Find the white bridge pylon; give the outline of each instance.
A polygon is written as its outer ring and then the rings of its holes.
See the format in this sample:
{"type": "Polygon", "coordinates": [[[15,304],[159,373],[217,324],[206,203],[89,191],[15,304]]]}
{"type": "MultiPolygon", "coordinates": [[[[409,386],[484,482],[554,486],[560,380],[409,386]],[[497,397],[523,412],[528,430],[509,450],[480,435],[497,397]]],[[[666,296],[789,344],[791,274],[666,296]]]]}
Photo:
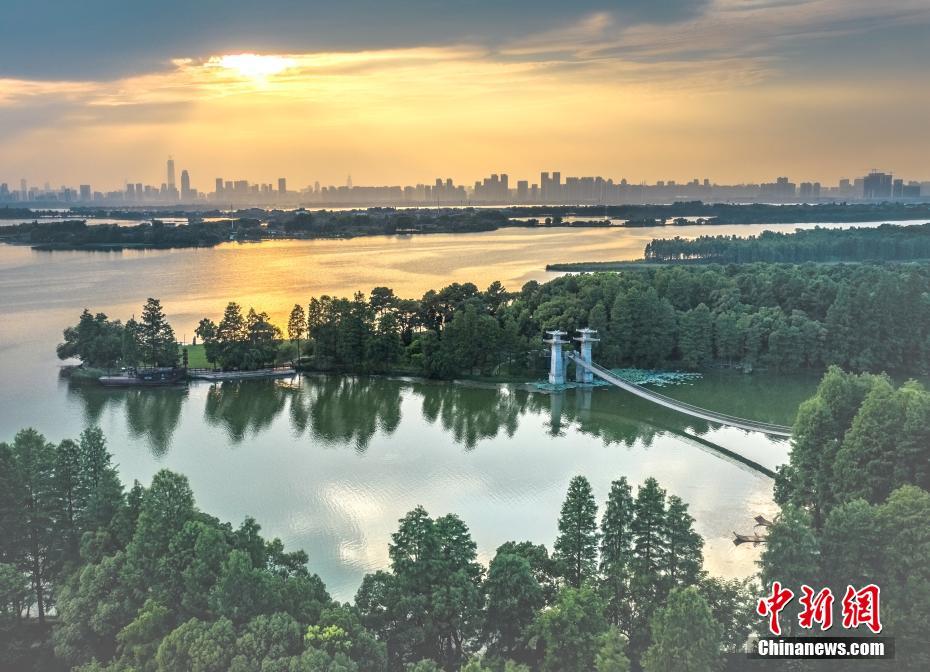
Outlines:
{"type": "Polygon", "coordinates": [[[565,374],[567,363],[563,357],[563,350],[562,346],[570,342],[562,339],[568,333],[557,329],[545,332],[551,337],[543,342],[550,344],[551,352],[549,378],[549,383],[553,385],[565,385],[565,374]]]}
{"type": "Polygon", "coordinates": [[[569,361],[575,365],[576,382],[588,384],[593,383],[595,376],[608,383],[649,401],[684,414],[719,424],[749,431],[756,431],[776,436],[791,437],[791,427],[769,423],[760,422],[728,415],[682,402],[658,393],[624,379],[611,371],[592,362],[592,347],[599,339],[595,338],[596,330],[586,328],[578,330],[579,335],[573,339],[580,343],[580,354],[573,351],[563,352],[563,346],[569,342],[562,339],[566,332],[556,330],[547,332],[551,338],[545,341],[551,348],[549,383],[553,385],[564,385],[566,368],[569,361]]]}

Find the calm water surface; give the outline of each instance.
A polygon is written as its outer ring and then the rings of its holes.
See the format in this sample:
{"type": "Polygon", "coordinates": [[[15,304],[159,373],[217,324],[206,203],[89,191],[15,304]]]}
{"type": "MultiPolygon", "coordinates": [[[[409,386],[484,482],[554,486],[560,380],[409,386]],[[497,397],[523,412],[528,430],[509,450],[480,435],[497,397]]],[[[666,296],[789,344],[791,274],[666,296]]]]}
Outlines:
{"type": "MultiPolygon", "coordinates": [[[[125,481],[148,481],[158,469],[168,467],[188,475],[201,508],[237,524],[247,514],[257,518],[268,536],[280,536],[290,548],[304,548],[336,598],[351,599],[364,573],[386,566],[388,538],[402,514],[421,503],[434,515],[456,511],[470,527],[485,562],[500,543],[514,538],[552,545],[561,501],[572,475],[587,475],[602,506],[612,480],[624,474],[635,485],[652,474],[667,490],[688,502],[705,542],[706,565],[718,575],[737,576],[752,573],[758,550],[731,546],[730,531],[751,529],[754,514],[774,514],[771,480],[713,449],[719,445],[771,468],[787,459],[786,442],[688,419],[609,388],[550,396],[526,386],[469,386],[382,378],[307,376],[293,380],[194,385],[185,389],[111,391],[61,381],[53,348],[84,307],[124,319],[137,312],[148,295],[160,298],[179,336],[188,338],[201,316],[219,317],[227,300],[266,310],[281,324],[293,303],[322,293],[346,295],[378,285],[391,286],[400,296],[416,296],[454,281],[484,285],[498,279],[514,290],[529,280],[553,277],[542,269],[549,262],[640,258],[644,244],[659,235],[744,234],[769,229],[794,230],[793,226],[726,226],[665,229],[505,230],[481,234],[362,238],[345,241],[297,241],[222,245],[214,249],[109,253],[35,252],[25,247],[0,245],[0,440],[9,440],[18,429],[33,425],[53,441],[75,436],[88,424],[99,424],[107,435],[125,481]]],[[[772,422],[791,423],[799,402],[813,391],[817,380],[717,374],[691,385],[663,391],[726,412],[772,422]]]]}

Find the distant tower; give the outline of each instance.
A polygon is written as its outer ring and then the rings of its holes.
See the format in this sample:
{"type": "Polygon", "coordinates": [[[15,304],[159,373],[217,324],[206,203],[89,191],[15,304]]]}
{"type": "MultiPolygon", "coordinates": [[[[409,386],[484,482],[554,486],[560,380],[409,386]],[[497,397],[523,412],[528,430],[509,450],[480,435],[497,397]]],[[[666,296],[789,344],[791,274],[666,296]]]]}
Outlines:
{"type": "Polygon", "coordinates": [[[189,198],[191,193],[190,184],[190,179],[188,171],[186,169],[181,171],[181,194],[182,198],[189,198]]]}
{"type": "Polygon", "coordinates": [[[20,181],[21,200],[26,202],[28,195],[27,180],[23,177],[20,181]]]}
{"type": "Polygon", "coordinates": [[[278,179],[278,192],[282,195],[286,193],[287,189],[286,178],[282,177],[278,179]]]}
{"type": "Polygon", "coordinates": [[[175,166],[173,158],[169,156],[167,162],[166,177],[167,175],[166,183],[169,189],[175,187],[176,184],[175,179],[175,166]]]}
{"type": "Polygon", "coordinates": [[[347,180],[346,184],[347,188],[351,189],[353,185],[352,180],[351,174],[349,174],[347,178],[347,180]]]}
{"type": "Polygon", "coordinates": [[[549,383],[553,385],[565,385],[565,366],[562,348],[568,341],[561,339],[568,333],[560,330],[552,330],[546,332],[551,337],[543,342],[550,345],[551,349],[549,383]]]}

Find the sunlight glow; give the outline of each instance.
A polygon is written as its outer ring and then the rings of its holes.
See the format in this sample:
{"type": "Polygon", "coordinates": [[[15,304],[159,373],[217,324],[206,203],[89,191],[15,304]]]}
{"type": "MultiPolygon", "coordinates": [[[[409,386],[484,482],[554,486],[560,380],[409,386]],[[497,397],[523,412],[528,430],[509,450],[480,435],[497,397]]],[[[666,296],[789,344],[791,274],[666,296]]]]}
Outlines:
{"type": "Polygon", "coordinates": [[[261,80],[284,71],[295,66],[296,62],[293,59],[275,55],[262,55],[245,53],[234,55],[225,55],[219,58],[217,62],[219,66],[234,71],[243,77],[252,79],[261,80]]]}

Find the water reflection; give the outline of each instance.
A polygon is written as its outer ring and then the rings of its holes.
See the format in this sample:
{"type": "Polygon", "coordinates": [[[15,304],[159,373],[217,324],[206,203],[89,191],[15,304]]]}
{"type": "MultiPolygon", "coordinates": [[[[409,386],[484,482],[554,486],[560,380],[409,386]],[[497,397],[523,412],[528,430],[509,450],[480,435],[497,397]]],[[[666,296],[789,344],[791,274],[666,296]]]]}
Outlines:
{"type": "MultiPolygon", "coordinates": [[[[471,384],[457,384],[363,376],[307,375],[288,380],[256,380],[192,384],[193,397],[186,388],[108,389],[90,385],[69,385],[69,395],[81,401],[86,425],[99,424],[108,410],[125,412],[128,428],[134,437],[144,437],[154,456],[163,456],[170,449],[183,407],[204,398],[203,416],[207,426],[221,428],[229,445],[235,446],[268,432],[279,418],[285,417],[292,435],[325,447],[351,447],[359,454],[364,454],[376,436],[393,434],[401,424],[405,397],[412,401],[405,410],[409,415],[418,405],[420,421],[441,428],[448,437],[467,452],[475,449],[482,441],[515,436],[521,422],[543,423],[548,436],[560,437],[571,431],[591,436],[603,443],[650,448],[659,436],[672,435],[702,450],[721,448],[708,437],[720,428],[702,420],[691,418],[610,388],[581,389],[551,394],[540,393],[528,385],[499,386],[471,384]]],[[[710,400],[715,407],[725,411],[737,404],[749,417],[758,417],[764,406],[776,421],[788,422],[801,397],[787,402],[786,412],[772,412],[772,406],[763,402],[747,407],[743,390],[710,379],[677,394],[686,398],[710,400]]],[[[724,460],[733,458],[724,451],[724,460]]],[[[764,436],[756,441],[769,442],[764,436]]]]}
{"type": "Polygon", "coordinates": [[[464,385],[421,385],[414,386],[414,393],[422,398],[421,406],[423,419],[432,424],[439,422],[442,428],[452,436],[456,443],[463,445],[468,450],[474,449],[480,440],[494,438],[502,433],[511,438],[518,428],[518,419],[530,408],[529,396],[524,392],[515,392],[506,388],[480,388],[464,385]]]}
{"type": "MultiPolygon", "coordinates": [[[[252,515],[289,546],[310,552],[314,567],[340,599],[350,599],[364,574],[387,565],[386,544],[400,516],[419,503],[435,513],[458,512],[469,523],[485,563],[498,545],[509,539],[528,539],[549,544],[555,536],[558,513],[568,481],[579,472],[589,477],[600,501],[605,497],[611,480],[625,474],[634,483],[655,475],[667,490],[687,500],[706,540],[705,553],[710,570],[729,577],[751,573],[758,553],[732,547],[730,532],[756,514],[774,515],[770,479],[725,451],[745,453],[770,468],[785,458],[785,447],[761,435],[723,429],[669,411],[614,389],[602,388],[545,394],[528,385],[490,386],[357,376],[308,375],[290,380],[195,383],[186,389],[110,390],[96,386],[69,386],[69,401],[77,402],[84,423],[102,425],[125,480],[147,480],[160,468],[170,468],[188,475],[202,506],[226,521],[252,515]]],[[[721,383],[709,379],[694,386],[698,397],[700,385],[715,388],[721,383]]]]}
{"type": "Polygon", "coordinates": [[[240,443],[250,434],[257,435],[271,426],[274,420],[286,408],[288,395],[286,387],[280,385],[274,380],[253,380],[251,381],[228,381],[210,385],[206,395],[204,417],[209,425],[222,427],[231,443],[236,444],[240,443]]]}
{"type": "Polygon", "coordinates": [[[380,431],[390,435],[395,431],[401,421],[401,385],[392,381],[356,376],[304,376],[302,380],[287,386],[290,398],[290,420],[294,434],[308,434],[316,441],[329,446],[352,445],[359,454],[365,452],[373,436],[380,431]]]}
{"type": "Polygon", "coordinates": [[[124,411],[130,436],[144,439],[154,456],[164,456],[171,446],[174,433],[178,426],[183,408],[188,397],[188,389],[184,387],[174,387],[135,389],[109,389],[91,384],[73,384],[68,385],[68,396],[80,402],[83,408],[84,426],[101,425],[103,416],[109,412],[124,411]]]}

